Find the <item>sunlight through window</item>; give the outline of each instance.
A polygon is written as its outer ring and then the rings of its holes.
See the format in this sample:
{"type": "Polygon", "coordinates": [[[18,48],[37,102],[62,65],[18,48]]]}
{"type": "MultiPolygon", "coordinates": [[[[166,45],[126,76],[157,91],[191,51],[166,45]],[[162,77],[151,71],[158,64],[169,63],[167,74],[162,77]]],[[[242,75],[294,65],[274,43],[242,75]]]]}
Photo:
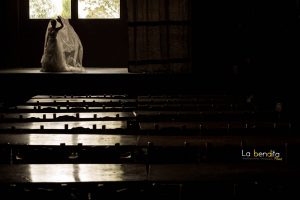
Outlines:
{"type": "Polygon", "coordinates": [[[46,19],[55,18],[59,15],[65,18],[71,18],[71,0],[29,0],[29,5],[30,19],[46,19]]]}
{"type": "Polygon", "coordinates": [[[82,19],[88,18],[93,19],[116,19],[120,18],[120,0],[79,0],[78,3],[78,17],[82,19]]]}

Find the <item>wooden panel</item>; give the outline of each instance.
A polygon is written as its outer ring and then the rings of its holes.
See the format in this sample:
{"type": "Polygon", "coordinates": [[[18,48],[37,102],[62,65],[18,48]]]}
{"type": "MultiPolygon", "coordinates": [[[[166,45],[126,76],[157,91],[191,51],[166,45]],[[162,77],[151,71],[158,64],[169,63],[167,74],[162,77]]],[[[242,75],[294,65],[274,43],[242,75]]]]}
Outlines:
{"type": "Polygon", "coordinates": [[[153,146],[162,147],[171,147],[175,146],[182,147],[186,145],[193,146],[201,146],[207,144],[207,143],[217,145],[229,145],[240,146],[244,145],[249,146],[264,146],[277,145],[300,144],[300,137],[295,136],[287,138],[283,136],[262,136],[263,138],[255,136],[232,136],[174,136],[170,135],[166,136],[134,135],[112,135],[82,134],[8,134],[2,133],[0,136],[0,144],[4,145],[8,144],[13,145],[36,145],[43,146],[59,145],[62,143],[75,146],[80,143],[85,146],[112,146],[118,143],[123,146],[127,145],[132,146],[136,145],[138,146],[147,147],[151,142],[153,146]]]}
{"type": "Polygon", "coordinates": [[[66,183],[70,183],[97,182],[115,182],[138,181],[144,181],[147,179],[146,168],[144,165],[132,164],[129,165],[121,164],[58,164],[54,165],[48,164],[30,164],[26,165],[0,165],[0,183],[66,183]]]}
{"type": "Polygon", "coordinates": [[[0,124],[0,129],[29,129],[27,130],[36,129],[52,129],[61,130],[77,128],[96,129],[126,129],[127,127],[127,121],[83,121],[67,122],[63,122],[59,121],[57,122],[32,122],[28,123],[24,122],[24,123],[19,122],[15,123],[4,123],[0,124]]]}
{"type": "Polygon", "coordinates": [[[135,109],[137,107],[119,106],[113,106],[115,107],[109,106],[88,106],[90,105],[79,106],[73,105],[75,106],[62,106],[58,105],[46,106],[36,105],[32,106],[28,105],[20,105],[18,106],[10,107],[8,110],[11,112],[69,112],[67,111],[72,112],[78,111],[83,112],[101,112],[109,111],[122,112],[131,111],[135,109]]]}
{"type": "Polygon", "coordinates": [[[68,117],[73,117],[76,119],[81,119],[79,120],[86,119],[90,119],[97,118],[95,119],[108,118],[133,118],[134,114],[131,112],[88,112],[80,113],[71,112],[67,113],[2,113],[1,116],[2,120],[7,119],[28,119],[32,118],[39,119],[52,119],[68,117]]]}
{"type": "MultiPolygon", "coordinates": [[[[117,95],[115,94],[104,94],[100,95],[85,95],[87,96],[79,95],[62,95],[64,96],[58,95],[37,95],[32,97],[31,99],[36,99],[34,100],[43,99],[51,99],[55,98],[62,99],[70,98],[85,99],[93,98],[97,99],[110,98],[116,99],[115,98],[119,99],[123,99],[128,98],[128,95],[122,94],[117,95]]],[[[97,68],[93,70],[99,70],[101,71],[107,69],[106,73],[107,72],[111,71],[109,70],[115,70],[113,71],[120,69],[122,70],[125,69],[127,70],[127,68],[116,68],[118,69],[112,68],[97,68]]]]}
{"type": "Polygon", "coordinates": [[[131,145],[133,146],[137,144],[137,136],[129,135],[103,135],[81,134],[0,134],[0,144],[21,145],[29,145],[50,146],[55,145],[57,146],[63,143],[66,145],[71,145],[75,146],[79,144],[79,143],[85,146],[113,146],[117,143],[121,145],[131,145]]]}
{"type": "Polygon", "coordinates": [[[278,180],[281,178],[286,179],[299,177],[300,175],[299,171],[297,167],[288,167],[283,165],[269,164],[251,164],[247,163],[247,164],[202,164],[195,165],[191,164],[159,165],[150,165],[148,180],[157,182],[164,181],[174,182],[195,181],[230,181],[232,182],[244,180],[255,180],[264,178],[267,180],[278,180]]]}

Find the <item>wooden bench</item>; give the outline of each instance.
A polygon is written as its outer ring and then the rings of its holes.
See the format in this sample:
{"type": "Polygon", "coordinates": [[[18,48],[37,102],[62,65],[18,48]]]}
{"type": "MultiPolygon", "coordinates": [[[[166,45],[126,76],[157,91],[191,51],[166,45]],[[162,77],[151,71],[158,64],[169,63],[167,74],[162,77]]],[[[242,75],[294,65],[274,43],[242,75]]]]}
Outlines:
{"type": "Polygon", "coordinates": [[[150,165],[149,169],[148,180],[154,182],[181,182],[206,181],[210,182],[211,181],[224,181],[235,182],[260,180],[264,179],[270,181],[274,180],[279,181],[284,179],[288,180],[300,178],[300,171],[297,166],[289,167],[285,165],[273,163],[269,164],[263,163],[245,163],[243,164],[188,164],[154,165],[150,165]]]}
{"type": "Polygon", "coordinates": [[[166,182],[181,183],[194,181],[195,182],[225,181],[234,182],[257,180],[278,180],[288,180],[300,178],[300,170],[296,167],[288,167],[284,165],[264,164],[238,164],[240,165],[226,164],[219,165],[211,164],[202,164],[192,165],[183,164],[161,165],[152,165],[148,166],[141,164],[53,164],[23,164],[21,165],[0,165],[0,184],[6,184],[29,183],[88,183],[125,182],[141,182],[145,181],[156,182],[166,182]]]}
{"type": "Polygon", "coordinates": [[[23,165],[0,165],[0,183],[3,184],[31,183],[90,183],[94,182],[98,183],[111,182],[141,182],[147,180],[147,173],[145,165],[137,164],[131,164],[129,165],[123,164],[59,164],[27,164],[23,165]]]}

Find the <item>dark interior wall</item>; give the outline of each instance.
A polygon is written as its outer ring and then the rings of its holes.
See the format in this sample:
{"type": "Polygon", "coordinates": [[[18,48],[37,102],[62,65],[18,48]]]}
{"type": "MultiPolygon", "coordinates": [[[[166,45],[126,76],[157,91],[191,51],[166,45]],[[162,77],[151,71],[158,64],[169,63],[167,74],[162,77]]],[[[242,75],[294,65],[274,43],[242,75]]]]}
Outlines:
{"type": "MultiPolygon", "coordinates": [[[[6,8],[5,4],[7,3],[3,2],[3,4],[1,1],[2,5],[0,3],[0,19],[3,19],[1,20],[0,21],[0,26],[2,27],[6,27],[5,20],[4,21],[5,17],[5,6],[6,8]]],[[[3,63],[1,64],[5,64],[4,61],[5,53],[1,53],[3,54],[0,54],[0,61],[1,59],[3,63]]],[[[3,36],[2,41],[5,35],[5,32],[2,31],[1,37],[2,35],[2,38],[3,36]]],[[[7,49],[6,48],[4,41],[3,44],[3,50],[7,49]]]]}
{"type": "Polygon", "coordinates": [[[19,47],[18,41],[19,25],[18,20],[19,16],[18,11],[18,7],[17,0],[14,0],[10,1],[6,0],[0,2],[2,17],[3,24],[5,28],[1,31],[3,35],[3,40],[2,42],[4,53],[2,53],[3,59],[2,58],[1,68],[7,68],[11,66],[17,66],[18,60],[18,45],[19,47]]]}
{"type": "MultiPolygon", "coordinates": [[[[124,1],[121,0],[121,20],[104,20],[78,19],[74,18],[70,20],[70,24],[72,25],[79,36],[83,45],[84,50],[83,65],[87,67],[114,67],[127,66],[128,58],[128,46],[126,10],[124,1]]],[[[49,20],[29,20],[28,5],[28,0],[6,0],[1,2],[1,4],[5,4],[6,9],[10,12],[6,12],[4,18],[7,24],[9,24],[7,34],[8,40],[6,44],[9,48],[7,55],[7,60],[6,67],[40,67],[40,60],[42,55],[46,29],[48,24],[49,20]]],[[[77,2],[73,0],[72,3],[77,2]]]]}
{"type": "MultiPolygon", "coordinates": [[[[193,15],[192,54],[194,75],[198,76],[198,80],[208,83],[207,81],[221,84],[225,81],[233,81],[237,80],[260,87],[267,85],[271,87],[294,88],[298,79],[296,71],[300,65],[300,23],[299,0],[261,1],[246,0],[212,1],[203,1],[193,0],[192,11],[193,15]]],[[[5,35],[3,45],[6,52],[2,54],[4,58],[1,67],[37,67],[41,58],[45,31],[48,21],[38,20],[26,20],[24,12],[24,6],[17,3],[28,1],[12,0],[0,1],[3,17],[2,24],[6,23],[5,35]]],[[[127,64],[128,47],[127,40],[127,25],[126,17],[119,21],[111,21],[71,20],[72,24],[80,37],[84,46],[84,66],[119,66],[127,64]]],[[[126,16],[125,10],[126,6],[123,0],[123,16],[126,16]]]]}
{"type": "Polygon", "coordinates": [[[213,80],[217,81],[222,79],[226,81],[234,78],[238,78],[243,81],[259,86],[270,85],[275,87],[282,84],[288,87],[296,77],[295,74],[296,70],[300,64],[300,53],[299,48],[300,44],[299,4],[299,0],[283,1],[285,0],[277,1],[229,0],[231,1],[211,1],[199,2],[193,1],[193,34],[193,64],[194,70],[198,72],[201,78],[213,80]]]}

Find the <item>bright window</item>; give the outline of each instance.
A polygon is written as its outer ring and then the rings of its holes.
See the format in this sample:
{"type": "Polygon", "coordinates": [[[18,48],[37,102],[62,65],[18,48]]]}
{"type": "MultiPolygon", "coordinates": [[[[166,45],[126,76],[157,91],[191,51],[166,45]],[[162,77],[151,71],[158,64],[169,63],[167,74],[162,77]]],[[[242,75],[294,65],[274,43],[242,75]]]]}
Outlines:
{"type": "Polygon", "coordinates": [[[120,18],[120,0],[78,0],[78,17],[82,19],[88,18],[93,19],[113,19],[120,18]]]}
{"type": "Polygon", "coordinates": [[[59,15],[65,18],[71,18],[71,0],[29,0],[29,5],[30,19],[44,19],[55,18],[59,15]]]}

